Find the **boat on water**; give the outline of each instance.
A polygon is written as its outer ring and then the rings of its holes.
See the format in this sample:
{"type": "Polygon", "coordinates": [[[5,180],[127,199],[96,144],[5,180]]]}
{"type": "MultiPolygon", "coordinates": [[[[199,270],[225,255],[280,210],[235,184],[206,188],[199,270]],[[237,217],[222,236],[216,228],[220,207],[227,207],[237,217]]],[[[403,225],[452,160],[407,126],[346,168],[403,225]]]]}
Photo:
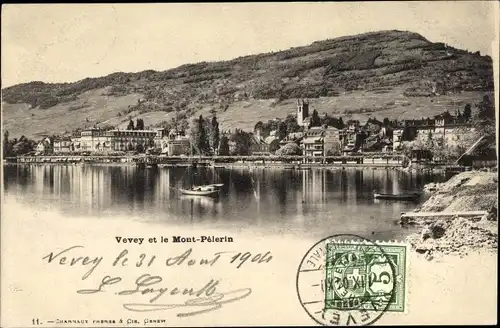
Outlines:
{"type": "Polygon", "coordinates": [[[374,199],[393,200],[415,200],[421,197],[421,193],[417,192],[413,192],[396,194],[378,193],[374,192],[373,197],[374,195],[374,199]]]}
{"type": "Polygon", "coordinates": [[[193,186],[192,190],[193,189],[198,190],[213,190],[211,189],[219,190],[225,185],[221,183],[218,184],[211,184],[205,185],[193,186]]]}
{"type": "Polygon", "coordinates": [[[208,188],[204,189],[194,187],[196,188],[188,189],[180,189],[180,192],[185,195],[196,196],[214,196],[218,195],[218,194],[220,190],[219,190],[215,188],[210,189],[208,188]]]}

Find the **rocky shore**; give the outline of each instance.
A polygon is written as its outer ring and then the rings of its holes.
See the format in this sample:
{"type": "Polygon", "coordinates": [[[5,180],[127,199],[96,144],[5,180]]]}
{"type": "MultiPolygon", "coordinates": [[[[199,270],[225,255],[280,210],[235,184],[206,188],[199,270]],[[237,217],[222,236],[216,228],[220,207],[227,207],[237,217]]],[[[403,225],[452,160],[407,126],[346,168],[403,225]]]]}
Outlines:
{"type": "Polygon", "coordinates": [[[498,247],[497,194],[498,179],[496,172],[469,171],[461,173],[442,183],[432,183],[425,186],[425,191],[429,198],[415,211],[426,212],[435,212],[437,216],[429,217],[413,217],[407,220],[402,220],[401,224],[417,225],[422,227],[421,232],[408,236],[407,240],[415,251],[424,255],[429,260],[446,255],[466,255],[470,252],[481,251],[496,252],[498,247]],[[438,213],[465,212],[468,211],[484,211],[484,215],[464,217],[458,215],[440,217],[438,213]]]}

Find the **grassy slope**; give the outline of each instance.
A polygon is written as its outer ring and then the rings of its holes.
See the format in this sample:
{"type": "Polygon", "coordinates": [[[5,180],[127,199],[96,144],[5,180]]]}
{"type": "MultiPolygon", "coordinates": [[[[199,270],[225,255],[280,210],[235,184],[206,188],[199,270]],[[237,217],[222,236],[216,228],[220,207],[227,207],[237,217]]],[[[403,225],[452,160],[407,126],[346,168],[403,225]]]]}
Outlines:
{"type": "MultiPolygon", "coordinates": [[[[474,104],[480,102],[484,94],[493,95],[489,92],[481,92],[471,91],[453,95],[445,95],[433,97],[415,97],[407,98],[397,93],[388,94],[360,93],[353,92],[337,97],[323,97],[310,100],[311,110],[316,109],[320,114],[327,113],[332,116],[342,116],[343,120],[354,119],[365,121],[371,116],[381,120],[385,117],[392,119],[408,119],[433,116],[441,113],[446,110],[453,112],[458,108],[462,111],[466,103],[474,104]],[[357,113],[360,109],[369,108],[370,112],[357,113]]],[[[282,101],[274,106],[274,100],[256,100],[235,102],[225,111],[219,110],[217,114],[223,129],[231,129],[238,128],[246,130],[252,130],[258,121],[265,121],[279,117],[283,118],[288,114],[294,114],[296,110],[296,99],[282,101]]],[[[208,107],[195,113],[197,115],[210,116],[208,107]]]]}
{"type": "Polygon", "coordinates": [[[369,117],[407,118],[432,116],[446,110],[454,111],[468,103],[475,104],[492,89],[492,71],[491,58],[430,42],[418,34],[398,31],[383,31],[316,42],[308,46],[293,48],[285,51],[237,58],[230,61],[192,64],[161,72],[147,71],[136,73],[115,73],[104,77],[63,84],[50,84],[34,82],[2,89],[3,124],[12,136],[35,136],[41,133],[61,133],[96,123],[117,125],[123,129],[131,118],[142,117],[147,125],[168,121],[179,113],[185,113],[189,116],[208,115],[215,110],[224,129],[235,128],[251,129],[258,120],[264,121],[294,113],[297,96],[311,98],[311,106],[320,112],[363,120],[369,117]],[[447,95],[427,97],[434,88],[438,93],[447,95]]]}
{"type": "Polygon", "coordinates": [[[97,122],[103,122],[116,116],[121,110],[125,109],[130,105],[136,103],[140,95],[132,94],[120,97],[110,97],[102,96],[101,89],[89,91],[84,93],[75,101],[57,105],[48,109],[40,110],[30,110],[28,104],[12,104],[2,103],[4,129],[9,131],[10,136],[14,137],[18,137],[23,134],[28,137],[39,137],[45,134],[63,134],[69,132],[78,127],[88,127],[97,122]]]}

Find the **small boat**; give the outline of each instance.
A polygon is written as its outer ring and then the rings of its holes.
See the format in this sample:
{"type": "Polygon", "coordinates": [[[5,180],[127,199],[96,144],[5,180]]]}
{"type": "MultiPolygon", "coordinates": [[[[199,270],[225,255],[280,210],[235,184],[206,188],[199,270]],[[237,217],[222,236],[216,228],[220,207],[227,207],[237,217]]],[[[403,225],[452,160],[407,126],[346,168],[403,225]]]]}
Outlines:
{"type": "Polygon", "coordinates": [[[219,184],[211,184],[205,185],[195,186],[194,185],[192,189],[197,190],[213,190],[211,189],[219,190],[225,185],[221,183],[219,184]]]}
{"type": "Polygon", "coordinates": [[[185,195],[198,196],[216,196],[219,192],[220,190],[214,188],[212,189],[208,189],[194,188],[192,189],[180,189],[180,192],[185,195]]]}
{"type": "Polygon", "coordinates": [[[396,194],[374,193],[373,195],[375,199],[394,200],[414,200],[418,199],[421,195],[421,194],[417,192],[408,193],[396,194]]]}

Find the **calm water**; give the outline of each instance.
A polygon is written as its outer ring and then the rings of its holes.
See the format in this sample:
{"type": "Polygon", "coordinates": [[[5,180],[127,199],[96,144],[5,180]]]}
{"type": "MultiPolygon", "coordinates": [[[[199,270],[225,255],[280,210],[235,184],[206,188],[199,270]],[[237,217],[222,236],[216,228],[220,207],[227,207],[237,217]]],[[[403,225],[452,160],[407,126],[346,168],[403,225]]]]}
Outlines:
{"type": "Polygon", "coordinates": [[[251,233],[278,235],[282,233],[318,238],[337,233],[354,233],[362,236],[379,239],[400,239],[411,232],[395,224],[401,212],[414,209],[419,204],[411,202],[378,201],[373,199],[371,191],[392,192],[421,189],[428,182],[446,180],[443,175],[424,175],[393,170],[319,170],[301,171],[274,169],[245,169],[175,168],[139,169],[133,166],[47,165],[4,165],[4,187],[6,199],[43,209],[56,210],[70,219],[74,216],[105,219],[117,217],[150,222],[167,226],[173,225],[220,228],[251,233]],[[186,187],[193,183],[225,183],[221,194],[217,199],[179,195],[177,188],[186,187]]]}

